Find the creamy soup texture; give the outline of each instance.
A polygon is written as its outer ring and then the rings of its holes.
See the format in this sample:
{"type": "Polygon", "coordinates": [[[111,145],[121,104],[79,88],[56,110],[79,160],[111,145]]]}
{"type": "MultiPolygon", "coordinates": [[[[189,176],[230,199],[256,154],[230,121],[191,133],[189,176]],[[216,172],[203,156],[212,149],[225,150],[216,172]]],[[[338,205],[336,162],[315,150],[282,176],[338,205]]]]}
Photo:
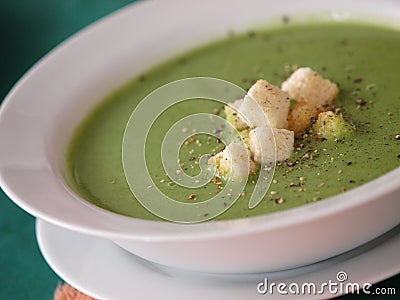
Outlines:
{"type": "MultiPolygon", "coordinates": [[[[234,83],[247,90],[255,80],[262,78],[278,86],[288,77],[295,66],[307,66],[317,71],[323,76],[338,84],[340,92],[335,104],[342,114],[354,124],[356,132],[342,140],[336,141],[319,140],[312,134],[295,141],[294,155],[286,162],[278,163],[270,189],[260,204],[254,209],[248,209],[248,201],[257,176],[252,176],[246,185],[245,192],[231,208],[215,219],[219,220],[249,217],[284,210],[324,199],[362,185],[400,166],[400,90],[399,85],[400,55],[400,31],[359,24],[322,23],[318,24],[289,24],[274,28],[255,31],[236,36],[232,35],[225,39],[173,59],[133,80],[110,95],[91,112],[75,132],[68,151],[68,162],[72,180],[72,187],[87,200],[100,207],[124,215],[145,219],[160,219],[144,209],[134,197],[127,184],[122,167],[122,140],[126,124],[135,106],[150,92],[166,83],[186,77],[205,76],[220,78],[234,83]]],[[[218,113],[223,116],[222,104],[208,100],[190,100],[170,108],[156,121],[150,132],[146,155],[149,170],[160,190],[178,201],[187,202],[203,201],[218,193],[219,187],[214,182],[195,190],[180,187],[172,183],[163,170],[160,155],[161,141],[170,126],[183,117],[197,112],[218,113]]],[[[222,149],[224,145],[206,135],[195,135],[193,141],[180,149],[180,160],[187,174],[196,175],[199,170],[197,163],[200,156],[206,153],[214,154],[222,149]]]]}

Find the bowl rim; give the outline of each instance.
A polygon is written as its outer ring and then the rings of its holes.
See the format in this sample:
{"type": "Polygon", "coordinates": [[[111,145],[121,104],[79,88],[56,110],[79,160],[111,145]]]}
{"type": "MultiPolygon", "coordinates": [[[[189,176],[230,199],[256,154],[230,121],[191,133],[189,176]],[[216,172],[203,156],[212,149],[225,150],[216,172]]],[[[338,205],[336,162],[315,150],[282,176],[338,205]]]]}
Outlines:
{"type": "MultiPolygon", "coordinates": [[[[8,148],[4,151],[0,150],[0,185],[6,194],[19,206],[36,217],[63,227],[83,233],[115,239],[125,239],[143,241],[184,240],[195,240],[207,238],[219,238],[223,236],[244,235],[268,231],[314,221],[376,201],[383,197],[399,190],[400,166],[376,179],[344,193],[333,196],[321,201],[282,211],[254,217],[220,221],[215,221],[196,224],[177,224],[164,221],[157,221],[138,219],[117,214],[98,207],[83,200],[72,191],[63,181],[52,165],[42,157],[36,166],[18,164],[18,156],[26,154],[26,150],[13,154],[12,162],[7,162],[11,150],[8,148]],[[78,212],[74,219],[71,215],[54,214],[54,211],[48,210],[28,202],[26,193],[20,185],[16,189],[15,173],[31,170],[33,173],[25,178],[25,182],[30,179],[35,183],[35,177],[42,176],[46,183],[54,186],[52,198],[69,197],[72,203],[67,209],[80,209],[85,213],[78,212]],[[96,220],[78,220],[78,217],[84,217],[86,212],[90,218],[99,218],[96,220]]],[[[22,97],[31,90],[36,78],[45,73],[72,48],[79,46],[82,41],[112,28],[114,23],[123,24],[127,19],[139,14],[151,12],[160,5],[165,7],[176,4],[183,5],[179,0],[173,0],[166,4],[161,1],[154,0],[135,3],[124,8],[97,22],[76,34],[58,46],[34,65],[15,85],[5,98],[0,108],[0,140],[10,140],[11,136],[9,132],[18,127],[29,126],[29,115],[24,124],[16,124],[13,117],[21,121],[20,106],[28,103],[22,97]]],[[[373,4],[372,0],[354,2],[365,7],[373,4]]],[[[13,140],[13,146],[20,145],[20,151],[25,145],[23,140],[13,140]]],[[[379,4],[398,5],[395,1],[386,0],[379,4]]],[[[43,132],[43,142],[47,139],[47,132],[43,132]]],[[[284,3],[295,3],[291,0],[285,0],[284,3]]],[[[338,6],[347,2],[340,0],[338,6]]],[[[261,3],[261,0],[254,0],[255,3],[261,3]]],[[[23,109],[22,115],[28,113],[23,109]]],[[[24,163],[24,157],[19,157],[24,163]]],[[[36,197],[41,194],[37,192],[36,197]]]]}

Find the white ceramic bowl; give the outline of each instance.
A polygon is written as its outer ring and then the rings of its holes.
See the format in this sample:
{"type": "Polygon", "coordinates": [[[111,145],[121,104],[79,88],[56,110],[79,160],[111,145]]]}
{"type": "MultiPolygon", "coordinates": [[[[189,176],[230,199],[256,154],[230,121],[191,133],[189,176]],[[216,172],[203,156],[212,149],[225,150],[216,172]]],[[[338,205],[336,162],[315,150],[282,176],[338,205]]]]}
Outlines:
{"type": "Polygon", "coordinates": [[[279,19],[283,15],[289,15],[294,20],[306,15],[318,15],[321,19],[336,20],[358,18],[374,20],[371,16],[376,16],[378,21],[400,29],[400,3],[396,1],[312,1],[283,0],[278,2],[261,0],[243,1],[202,1],[156,0],[137,3],[120,11],[79,33],[55,49],[37,64],[16,84],[1,107],[0,116],[0,184],[9,197],[25,210],[35,216],[68,229],[112,240],[129,251],[149,260],[170,266],[198,271],[228,273],[260,272],[286,269],[319,261],[333,256],[371,240],[400,223],[400,168],[358,188],[317,203],[281,212],[254,218],[186,225],[129,218],[106,211],[89,204],[70,189],[64,180],[65,169],[65,151],[73,130],[97,102],[129,79],[171,57],[222,36],[229,30],[241,31],[279,19]]]}

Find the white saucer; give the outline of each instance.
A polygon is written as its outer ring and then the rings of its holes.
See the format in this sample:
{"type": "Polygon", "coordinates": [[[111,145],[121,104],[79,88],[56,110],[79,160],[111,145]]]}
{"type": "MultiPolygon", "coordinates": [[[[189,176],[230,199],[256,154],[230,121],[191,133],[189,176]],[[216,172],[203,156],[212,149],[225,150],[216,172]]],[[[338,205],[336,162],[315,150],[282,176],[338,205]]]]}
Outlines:
{"type": "MultiPolygon", "coordinates": [[[[257,285],[267,277],[269,283],[314,283],[318,286],[322,283],[330,281],[339,282],[336,277],[338,272],[345,271],[348,277],[343,283],[357,283],[361,285],[365,283],[376,283],[400,272],[400,261],[398,257],[400,250],[400,226],[371,242],[363,246],[328,260],[305,267],[284,271],[260,274],[242,275],[218,275],[202,274],[173,269],[151,263],[133,255],[123,250],[110,241],[73,232],[37,219],[36,232],[39,246],[44,257],[55,272],[66,281],[78,289],[97,299],[117,300],[132,299],[172,299],[176,300],[185,299],[213,299],[246,300],[281,297],[276,290],[271,294],[262,295],[257,292],[257,285]]],[[[333,295],[326,290],[326,294],[293,296],[297,299],[325,298],[336,297],[340,293],[333,295]]],[[[285,299],[292,298],[286,294],[285,299]]]]}

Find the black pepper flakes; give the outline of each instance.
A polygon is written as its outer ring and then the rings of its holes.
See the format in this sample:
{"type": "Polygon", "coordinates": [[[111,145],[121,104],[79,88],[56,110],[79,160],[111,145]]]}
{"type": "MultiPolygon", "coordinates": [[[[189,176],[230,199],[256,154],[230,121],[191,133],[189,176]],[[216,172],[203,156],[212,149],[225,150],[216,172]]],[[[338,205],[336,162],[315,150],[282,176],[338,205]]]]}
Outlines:
{"type": "Polygon", "coordinates": [[[361,98],[357,98],[355,101],[358,105],[363,106],[367,104],[367,102],[361,98]]]}
{"type": "Polygon", "coordinates": [[[251,30],[249,31],[248,31],[247,35],[250,39],[251,38],[255,37],[256,34],[255,31],[251,30]]]}
{"type": "Polygon", "coordinates": [[[289,16],[285,15],[282,16],[282,21],[284,24],[288,24],[290,21],[290,20],[289,16]]]}
{"type": "Polygon", "coordinates": [[[296,165],[296,161],[290,162],[291,161],[287,162],[287,166],[290,167],[294,167],[296,165]]]}
{"type": "Polygon", "coordinates": [[[316,123],[317,119],[316,117],[311,117],[310,119],[310,123],[311,125],[316,123]]]}
{"type": "Polygon", "coordinates": [[[188,196],[188,200],[192,200],[197,198],[198,197],[194,194],[192,194],[188,196]]]}

